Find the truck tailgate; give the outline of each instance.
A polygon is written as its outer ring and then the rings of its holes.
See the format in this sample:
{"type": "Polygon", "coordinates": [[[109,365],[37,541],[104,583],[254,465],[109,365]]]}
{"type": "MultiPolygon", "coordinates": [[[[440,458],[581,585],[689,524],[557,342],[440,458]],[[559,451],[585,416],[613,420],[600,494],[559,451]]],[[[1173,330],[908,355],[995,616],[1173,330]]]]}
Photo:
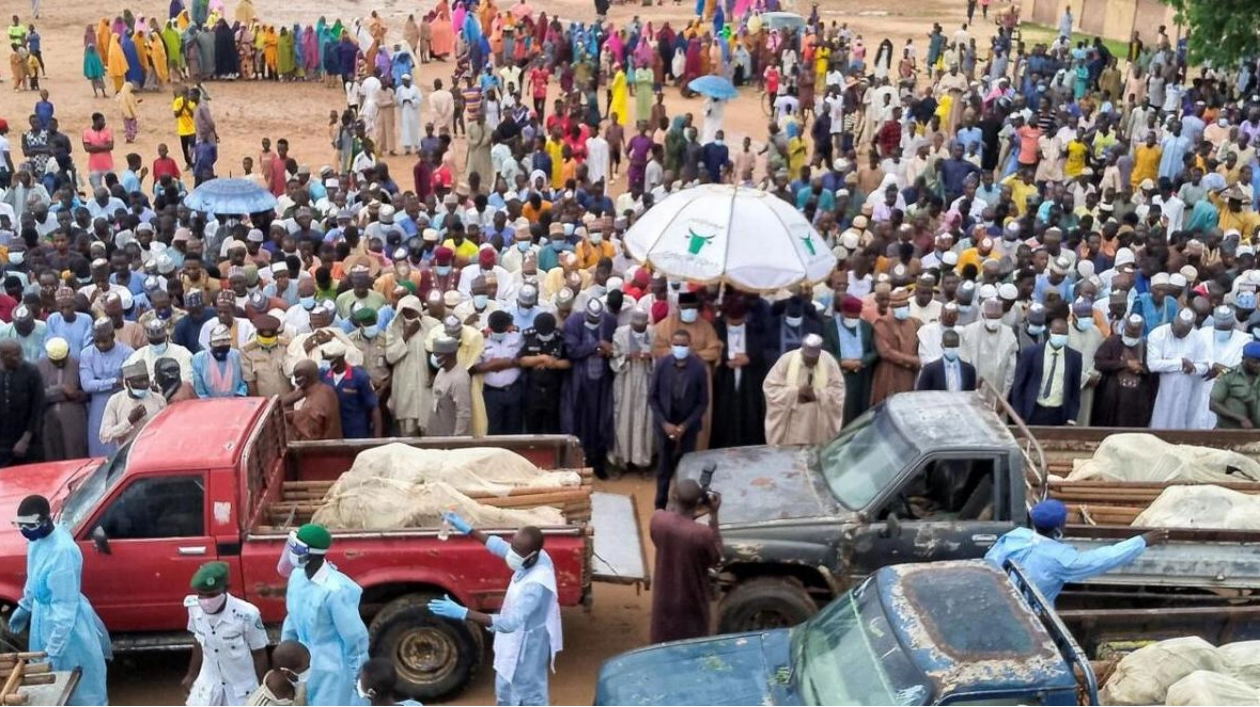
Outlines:
{"type": "Polygon", "coordinates": [[[594,532],[594,555],[592,561],[592,579],[596,581],[623,584],[635,584],[650,589],[650,583],[636,503],[633,496],[612,493],[594,492],[591,496],[592,511],[590,524],[594,532]]]}
{"type": "MultiPolygon", "coordinates": [[[[1193,587],[1205,589],[1255,589],[1260,587],[1260,546],[1252,544],[1205,542],[1172,542],[1148,548],[1132,563],[1089,580],[1087,584],[1103,584],[1133,586],[1193,587]]],[[[1064,539],[1081,552],[1096,549],[1117,541],[1110,539],[1093,539],[1072,536],[1064,539]]]]}

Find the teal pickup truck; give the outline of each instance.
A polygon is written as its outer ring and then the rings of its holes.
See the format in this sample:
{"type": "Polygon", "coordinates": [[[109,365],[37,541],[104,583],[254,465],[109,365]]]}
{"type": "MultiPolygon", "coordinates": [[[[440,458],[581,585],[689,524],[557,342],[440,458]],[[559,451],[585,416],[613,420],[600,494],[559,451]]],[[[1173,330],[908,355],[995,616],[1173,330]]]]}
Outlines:
{"type": "Polygon", "coordinates": [[[1096,679],[1084,654],[1045,600],[1016,567],[1008,564],[1005,572],[982,560],[885,566],[804,623],[795,627],[679,641],[635,650],[607,660],[600,670],[595,701],[597,705],[872,705],[1001,704],[1073,705],[1098,703],[1096,679]]]}

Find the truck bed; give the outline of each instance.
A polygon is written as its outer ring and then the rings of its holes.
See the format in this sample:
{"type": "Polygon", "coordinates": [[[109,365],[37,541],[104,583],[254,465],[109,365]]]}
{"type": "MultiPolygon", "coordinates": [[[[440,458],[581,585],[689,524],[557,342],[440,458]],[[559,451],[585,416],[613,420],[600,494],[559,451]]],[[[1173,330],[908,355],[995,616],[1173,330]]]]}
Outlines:
{"type": "MultiPolygon", "coordinates": [[[[474,497],[482,503],[499,507],[528,508],[547,506],[559,508],[565,516],[567,527],[585,526],[591,517],[592,470],[584,466],[581,450],[570,436],[551,436],[497,436],[492,439],[464,437],[438,438],[394,438],[363,440],[340,440],[309,442],[291,442],[288,446],[283,474],[278,485],[269,484],[262,496],[263,500],[255,515],[254,532],[259,535],[284,534],[309,520],[334,482],[351,467],[360,452],[391,443],[400,443],[419,448],[452,449],[474,447],[491,447],[507,449],[525,457],[542,469],[576,471],[583,480],[578,488],[522,489],[504,497],[474,497]]],[[[397,532],[411,532],[436,528],[406,528],[397,532]]]]}
{"type": "MultiPolygon", "coordinates": [[[[1170,485],[1198,485],[1190,482],[1150,483],[1111,481],[1067,481],[1062,478],[1050,478],[1045,489],[1049,497],[1059,499],[1069,506],[1069,525],[1096,527],[1119,526],[1127,528],[1170,485]]],[[[1059,427],[1033,427],[1029,430],[1039,443],[1044,456],[1047,472],[1052,477],[1065,477],[1071,473],[1077,460],[1090,458],[1103,439],[1112,434],[1139,431],[1122,429],[1059,427]]],[[[1142,430],[1171,443],[1228,449],[1260,462],[1260,443],[1254,433],[1242,431],[1176,431],[1142,430]]],[[[1260,494],[1260,482],[1234,482],[1214,485],[1253,495],[1260,494]]],[[[1236,531],[1187,531],[1195,533],[1219,532],[1227,534],[1232,539],[1247,539],[1260,541],[1260,533],[1236,531]]]]}

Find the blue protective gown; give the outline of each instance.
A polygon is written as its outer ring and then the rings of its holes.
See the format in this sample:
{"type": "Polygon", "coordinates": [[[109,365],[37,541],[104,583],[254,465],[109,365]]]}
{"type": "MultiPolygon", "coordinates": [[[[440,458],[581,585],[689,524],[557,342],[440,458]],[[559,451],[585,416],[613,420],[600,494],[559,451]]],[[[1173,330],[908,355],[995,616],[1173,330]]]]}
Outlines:
{"type": "Polygon", "coordinates": [[[28,543],[26,581],[21,599],[9,625],[16,632],[30,624],[29,650],[47,652],[52,668],[57,671],[69,671],[81,666],[81,679],[68,704],[75,705],[108,705],[105,661],[111,653],[108,634],[103,624],[80,589],[83,555],[68,531],[58,525],[48,537],[28,543]]]}
{"type": "Polygon", "coordinates": [[[345,705],[362,704],[355,691],[359,670],[368,659],[368,631],[359,614],[359,603],[362,592],[360,586],[326,562],[309,580],[302,568],[295,569],[289,577],[286,595],[287,614],[282,627],[282,640],[297,640],[307,647],[310,653],[310,676],[308,684],[308,705],[345,705]]]}
{"type": "Polygon", "coordinates": [[[1009,558],[1018,563],[1028,577],[1053,606],[1065,583],[1083,581],[1129,563],[1136,559],[1147,547],[1143,537],[1137,536],[1115,544],[1083,552],[1077,550],[1065,543],[1043,536],[1028,528],[1017,528],[1003,535],[984,557],[1001,567],[1009,558]]]}
{"type": "MultiPolygon", "coordinates": [[[[528,583],[523,586],[512,606],[492,616],[490,631],[502,634],[518,634],[520,649],[509,680],[504,674],[500,642],[496,639],[495,680],[496,705],[545,705],[549,703],[548,672],[553,655],[553,644],[548,627],[549,614],[557,603],[556,595],[539,583],[528,583]]],[[[546,572],[554,574],[554,567],[547,553],[541,551],[538,562],[532,567],[515,572],[512,581],[517,583],[529,572],[546,572]]],[[[501,537],[491,536],[485,545],[492,554],[502,558],[506,556],[511,545],[501,537]]]]}

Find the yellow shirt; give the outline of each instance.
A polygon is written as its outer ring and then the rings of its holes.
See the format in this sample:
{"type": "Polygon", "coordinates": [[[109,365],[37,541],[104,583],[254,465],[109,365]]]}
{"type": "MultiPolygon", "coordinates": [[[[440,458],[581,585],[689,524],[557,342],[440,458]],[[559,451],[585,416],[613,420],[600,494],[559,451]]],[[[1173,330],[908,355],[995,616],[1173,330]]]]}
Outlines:
{"type": "Polygon", "coordinates": [[[172,109],[176,113],[177,129],[178,136],[190,136],[195,134],[195,127],[193,113],[195,104],[188,102],[187,110],[185,112],[185,98],[181,96],[174,99],[172,109]]]}
{"type": "Polygon", "coordinates": [[[564,186],[563,175],[563,142],[548,138],[546,142],[545,148],[552,162],[552,189],[559,189],[564,186]]]}
{"type": "Polygon", "coordinates": [[[462,244],[456,246],[453,239],[447,239],[442,245],[447,248],[449,248],[454,252],[455,258],[466,263],[474,261],[477,258],[479,249],[477,245],[470,240],[465,239],[462,244]]]}
{"type": "Polygon", "coordinates": [[[1014,210],[1014,216],[1018,218],[1023,215],[1027,208],[1027,201],[1029,197],[1037,194],[1037,189],[1036,184],[1027,184],[1020,178],[1018,173],[1009,176],[1002,181],[1001,184],[1010,188],[1012,193],[1012,199],[1014,210]]]}
{"type": "Polygon", "coordinates": [[[1086,166],[1086,158],[1088,151],[1088,147],[1082,142],[1078,140],[1072,140],[1067,147],[1067,157],[1064,168],[1064,173],[1067,178],[1076,178],[1086,166]]]}
{"type": "Polygon", "coordinates": [[[1131,176],[1131,185],[1135,191],[1138,185],[1145,179],[1157,180],[1159,165],[1163,150],[1157,146],[1149,147],[1142,145],[1135,150],[1134,165],[1131,176]]]}

